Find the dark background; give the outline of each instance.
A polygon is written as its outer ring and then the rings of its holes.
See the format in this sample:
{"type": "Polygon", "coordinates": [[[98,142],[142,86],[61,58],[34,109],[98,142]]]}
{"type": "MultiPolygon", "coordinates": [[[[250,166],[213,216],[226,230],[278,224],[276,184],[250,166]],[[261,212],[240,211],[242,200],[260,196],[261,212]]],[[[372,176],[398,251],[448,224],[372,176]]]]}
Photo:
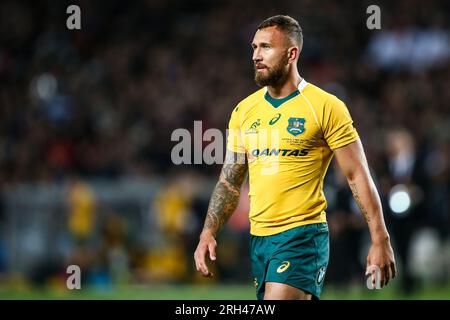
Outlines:
{"type": "MultiPolygon", "coordinates": [[[[94,286],[149,284],[188,284],[205,282],[195,272],[192,258],[211,192],[220,171],[220,165],[174,165],[171,160],[171,133],[179,127],[193,132],[194,120],[202,121],[203,131],[215,127],[225,133],[231,111],[238,102],[257,89],[253,81],[251,42],[257,26],[263,19],[276,14],[287,14],[297,19],[303,28],[304,44],[299,63],[300,74],[307,80],[334,94],[346,102],[362,140],[371,169],[382,199],[385,217],[393,242],[400,275],[394,286],[403,293],[412,293],[429,285],[448,287],[450,264],[449,214],[450,62],[450,3],[446,1],[275,1],[112,1],[0,1],[0,283],[6,287],[35,286],[65,286],[65,267],[76,263],[83,271],[83,284],[94,286]],[[66,7],[75,3],[81,7],[81,30],[68,30],[66,7]],[[381,30],[368,30],[366,7],[376,3],[381,9],[381,30]]],[[[338,287],[365,286],[364,270],[369,238],[365,223],[352,199],[348,186],[333,163],[326,178],[331,247],[331,259],[325,283],[338,287]]],[[[248,254],[247,196],[245,188],[239,208],[220,236],[215,282],[252,284],[248,254]]]]}

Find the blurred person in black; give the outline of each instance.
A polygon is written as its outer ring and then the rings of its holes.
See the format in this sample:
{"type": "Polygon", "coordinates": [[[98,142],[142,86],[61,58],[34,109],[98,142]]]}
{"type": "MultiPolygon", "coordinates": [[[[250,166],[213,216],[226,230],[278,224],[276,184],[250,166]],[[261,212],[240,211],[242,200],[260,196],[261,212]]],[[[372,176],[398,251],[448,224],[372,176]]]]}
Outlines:
{"type": "Polygon", "coordinates": [[[401,129],[393,129],[387,132],[385,140],[386,144],[386,157],[385,194],[384,200],[387,211],[387,222],[392,228],[394,245],[399,255],[399,262],[402,272],[400,289],[405,293],[409,294],[413,292],[417,284],[417,280],[411,272],[410,264],[411,240],[414,233],[423,223],[426,216],[421,199],[422,195],[418,194],[417,191],[423,192],[417,189],[413,178],[418,173],[419,167],[416,150],[416,146],[412,136],[407,130],[401,129]],[[400,211],[393,207],[391,202],[392,196],[392,192],[396,186],[402,186],[403,190],[407,190],[412,198],[412,203],[410,207],[400,211]]]}

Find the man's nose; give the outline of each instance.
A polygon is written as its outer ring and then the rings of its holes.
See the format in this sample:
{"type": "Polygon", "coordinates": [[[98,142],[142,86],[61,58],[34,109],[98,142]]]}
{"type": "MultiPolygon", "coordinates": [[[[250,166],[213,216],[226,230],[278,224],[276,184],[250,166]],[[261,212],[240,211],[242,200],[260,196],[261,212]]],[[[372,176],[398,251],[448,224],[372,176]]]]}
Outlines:
{"type": "Polygon", "coordinates": [[[253,55],[252,59],[254,62],[258,62],[262,60],[262,58],[260,54],[260,50],[259,49],[255,49],[253,53],[253,55]]]}

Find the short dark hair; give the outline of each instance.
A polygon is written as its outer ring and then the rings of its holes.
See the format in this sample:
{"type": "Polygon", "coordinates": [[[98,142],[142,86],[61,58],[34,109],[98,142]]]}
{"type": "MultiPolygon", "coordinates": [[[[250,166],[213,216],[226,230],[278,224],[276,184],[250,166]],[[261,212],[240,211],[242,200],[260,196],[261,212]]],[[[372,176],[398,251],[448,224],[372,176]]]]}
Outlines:
{"type": "Polygon", "coordinates": [[[285,15],[277,15],[269,18],[260,23],[257,30],[260,30],[268,27],[275,26],[283,32],[290,38],[297,43],[301,51],[303,43],[303,38],[302,29],[297,20],[289,16],[285,15]]]}

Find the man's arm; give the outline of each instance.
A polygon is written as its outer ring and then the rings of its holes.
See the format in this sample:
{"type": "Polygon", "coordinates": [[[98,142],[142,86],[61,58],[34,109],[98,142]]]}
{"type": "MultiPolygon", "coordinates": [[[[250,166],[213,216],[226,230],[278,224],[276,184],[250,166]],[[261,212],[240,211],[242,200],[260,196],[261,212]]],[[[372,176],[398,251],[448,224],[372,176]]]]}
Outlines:
{"type": "Polygon", "coordinates": [[[204,276],[209,277],[213,275],[209,270],[205,260],[206,255],[209,254],[211,260],[216,260],[216,248],[217,244],[215,238],[218,232],[234,212],[238,204],[242,186],[248,170],[248,166],[245,153],[235,153],[227,150],[224,164],[218,181],[212,194],[209,205],[203,229],[200,235],[200,240],[194,255],[197,271],[200,271],[204,276]]]}
{"type": "MultiPolygon", "coordinates": [[[[363,214],[368,225],[372,241],[372,245],[368,253],[366,274],[376,272],[372,269],[369,273],[369,266],[377,265],[381,271],[380,281],[381,286],[387,285],[390,279],[395,277],[396,273],[396,268],[394,256],[390,241],[390,237],[385,225],[380,198],[370,173],[361,141],[358,140],[346,146],[334,150],[335,155],[339,165],[343,173],[346,177],[354,198],[363,214]]],[[[374,285],[375,279],[372,277],[374,285]]]]}

